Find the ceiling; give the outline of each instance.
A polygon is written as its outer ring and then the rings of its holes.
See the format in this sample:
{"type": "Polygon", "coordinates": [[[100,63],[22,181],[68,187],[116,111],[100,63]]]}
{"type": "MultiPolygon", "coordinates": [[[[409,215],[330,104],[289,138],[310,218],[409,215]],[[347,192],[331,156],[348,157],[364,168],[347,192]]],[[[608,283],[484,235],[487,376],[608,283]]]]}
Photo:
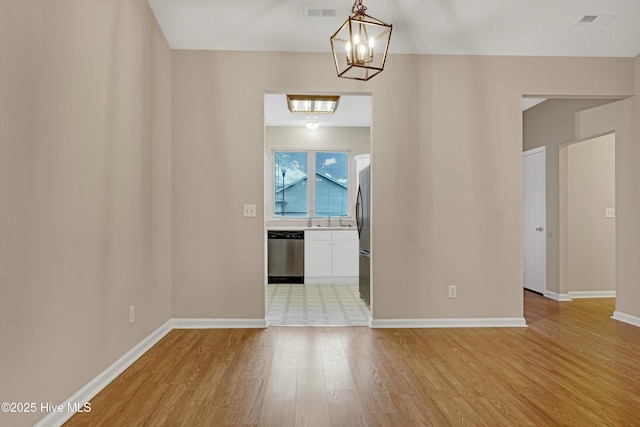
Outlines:
{"type": "MultiPolygon", "coordinates": [[[[393,25],[389,54],[459,54],[482,55],[634,57],[640,53],[640,0],[363,0],[368,14],[393,25]],[[577,23],[585,14],[598,17],[591,24],[577,23]]],[[[352,0],[147,0],[171,48],[176,49],[307,52],[330,52],[329,38],[351,13],[352,0]],[[325,11],[325,15],[336,13],[334,17],[306,18],[308,9],[325,11]]]]}
{"type": "MultiPolygon", "coordinates": [[[[363,0],[368,14],[393,25],[389,54],[435,54],[478,55],[553,56],[632,57],[640,54],[640,0],[363,0]],[[592,16],[592,23],[578,23],[586,16],[592,16]]],[[[352,0],[147,0],[169,44],[172,49],[298,52],[330,52],[329,38],[351,13],[352,0]],[[318,11],[327,17],[310,17],[310,11],[318,11]]],[[[343,95],[337,112],[332,115],[309,117],[288,112],[284,94],[266,94],[265,99],[265,125],[270,126],[302,126],[306,120],[317,120],[321,126],[371,126],[371,98],[367,96],[343,95]]],[[[523,111],[545,99],[523,99],[523,111]]]]}

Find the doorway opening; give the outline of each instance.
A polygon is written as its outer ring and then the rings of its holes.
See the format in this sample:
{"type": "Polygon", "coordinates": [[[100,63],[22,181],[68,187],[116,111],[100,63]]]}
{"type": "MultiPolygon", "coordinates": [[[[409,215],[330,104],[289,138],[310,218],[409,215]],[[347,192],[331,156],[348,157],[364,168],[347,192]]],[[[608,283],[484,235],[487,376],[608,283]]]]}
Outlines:
{"type": "MultiPolygon", "coordinates": [[[[615,142],[610,142],[608,147],[593,151],[586,145],[580,145],[592,140],[593,130],[587,117],[599,114],[604,105],[621,100],[619,98],[597,99],[540,98],[528,100],[526,95],[523,99],[523,159],[527,150],[545,147],[545,221],[543,236],[546,261],[544,265],[545,287],[542,293],[545,297],[560,301],[570,301],[575,298],[615,297],[615,217],[615,175],[615,142]],[[584,275],[589,270],[589,281],[584,275]]],[[[526,239],[524,235],[524,226],[528,212],[525,184],[525,171],[523,162],[523,258],[526,257],[526,239]]],[[[607,132],[605,136],[615,139],[613,132],[607,132]]]]}
{"type": "Polygon", "coordinates": [[[370,324],[371,314],[367,298],[363,298],[359,282],[362,277],[369,277],[369,271],[361,272],[359,260],[362,238],[357,206],[359,183],[359,171],[364,157],[369,157],[371,150],[371,94],[341,94],[337,109],[334,114],[292,113],[287,107],[287,93],[265,93],[264,180],[264,210],[265,256],[264,273],[266,321],[268,325],[323,326],[327,325],[366,326],[370,324]],[[304,243],[300,245],[275,242],[276,234],[296,234],[304,234],[304,243]],[[295,277],[286,276],[291,259],[300,264],[295,277]]]}

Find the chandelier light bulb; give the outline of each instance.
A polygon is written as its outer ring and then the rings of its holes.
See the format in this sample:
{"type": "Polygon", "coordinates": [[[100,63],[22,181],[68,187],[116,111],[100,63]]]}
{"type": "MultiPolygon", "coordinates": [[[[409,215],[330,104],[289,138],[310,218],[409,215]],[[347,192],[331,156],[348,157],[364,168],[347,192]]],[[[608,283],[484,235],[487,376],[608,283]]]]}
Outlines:
{"type": "Polygon", "coordinates": [[[360,64],[364,63],[365,54],[366,48],[364,44],[359,44],[358,47],[358,56],[357,54],[358,61],[360,64]]]}

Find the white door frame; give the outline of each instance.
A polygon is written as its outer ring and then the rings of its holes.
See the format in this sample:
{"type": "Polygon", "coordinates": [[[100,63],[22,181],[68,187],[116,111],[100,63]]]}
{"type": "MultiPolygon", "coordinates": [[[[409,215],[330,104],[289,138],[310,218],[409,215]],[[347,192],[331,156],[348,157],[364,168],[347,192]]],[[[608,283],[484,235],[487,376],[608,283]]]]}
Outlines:
{"type": "Polygon", "coordinates": [[[540,220],[541,224],[538,226],[542,227],[541,233],[543,233],[543,243],[538,249],[543,253],[539,254],[541,261],[541,271],[542,289],[534,289],[545,295],[547,291],[546,286],[546,236],[547,232],[546,227],[546,147],[542,146],[534,149],[527,150],[522,153],[523,165],[523,195],[522,199],[523,203],[523,287],[524,285],[524,275],[526,266],[524,264],[524,258],[526,247],[524,228],[525,224],[524,216],[525,212],[524,203],[526,199],[524,181],[525,177],[524,168],[524,160],[526,156],[542,153],[542,173],[539,174],[540,183],[542,191],[541,201],[540,199],[542,214],[540,220]]]}

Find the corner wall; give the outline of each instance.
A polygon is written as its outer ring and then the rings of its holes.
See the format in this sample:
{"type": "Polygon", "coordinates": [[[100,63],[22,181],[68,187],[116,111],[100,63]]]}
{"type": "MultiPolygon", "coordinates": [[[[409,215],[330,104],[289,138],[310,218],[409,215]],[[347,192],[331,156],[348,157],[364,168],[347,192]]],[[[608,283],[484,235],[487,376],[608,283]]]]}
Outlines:
{"type": "MultiPolygon", "coordinates": [[[[0,401],[62,403],[171,317],[170,281],[171,273],[171,72],[170,51],[145,0],[86,1],[82,0],[0,0],[0,340],[0,401]],[[129,324],[129,306],[136,304],[136,322],[129,324]]],[[[0,414],[0,425],[31,426],[47,413],[39,412],[30,414],[0,414]]]]}
{"type": "MultiPolygon", "coordinates": [[[[640,250],[640,197],[637,184],[640,180],[640,169],[637,164],[640,157],[640,96],[637,95],[625,100],[579,113],[578,137],[583,139],[613,131],[616,133],[616,305],[616,311],[632,317],[630,321],[640,326],[640,271],[637,255],[640,250]]],[[[635,79],[636,93],[640,93],[640,54],[635,59],[635,79]]]]}

